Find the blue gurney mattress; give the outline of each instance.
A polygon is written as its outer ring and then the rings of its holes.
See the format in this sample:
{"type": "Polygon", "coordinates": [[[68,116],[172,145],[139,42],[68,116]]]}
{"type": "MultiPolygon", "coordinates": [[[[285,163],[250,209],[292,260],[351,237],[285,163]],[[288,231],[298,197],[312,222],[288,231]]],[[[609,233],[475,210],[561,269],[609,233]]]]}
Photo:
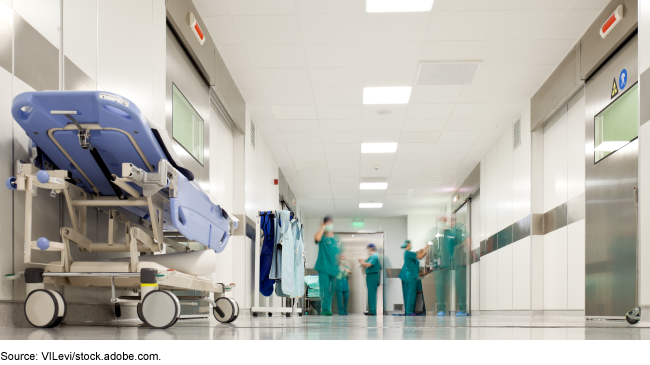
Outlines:
{"type": "MultiPolygon", "coordinates": [[[[156,172],[159,160],[167,160],[178,172],[178,189],[176,198],[170,198],[170,204],[164,206],[165,229],[176,229],[187,238],[221,252],[227,244],[230,220],[228,214],[192,181],[194,177],[190,171],[177,164],[168,153],[172,146],[165,146],[159,134],[165,132],[152,130],[142,113],[132,101],[115,94],[98,91],[44,91],[23,93],[14,98],[11,112],[14,118],[36,145],[58,169],[70,171],[69,182],[96,196],[113,196],[122,199],[128,199],[129,195],[110,181],[110,175],[122,176],[122,163],[130,163],[146,172],[156,172]],[[72,120],[65,115],[51,113],[51,111],[74,111],[73,117],[83,129],[89,132],[88,142],[92,148],[84,149],[80,141],[79,130],[72,120]]],[[[142,218],[149,219],[147,208],[123,207],[142,218]]],[[[134,184],[129,184],[141,193],[142,189],[134,184]]],[[[115,206],[120,206],[117,198],[115,206]]]]}

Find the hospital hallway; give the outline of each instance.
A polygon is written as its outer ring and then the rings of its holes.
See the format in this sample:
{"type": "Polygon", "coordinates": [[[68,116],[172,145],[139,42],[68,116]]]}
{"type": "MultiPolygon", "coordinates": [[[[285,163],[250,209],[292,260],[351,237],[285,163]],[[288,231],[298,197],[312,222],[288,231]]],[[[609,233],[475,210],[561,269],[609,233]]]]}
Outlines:
{"type": "Polygon", "coordinates": [[[345,317],[338,316],[328,317],[319,316],[292,318],[240,318],[233,324],[208,324],[203,321],[182,320],[169,329],[155,330],[142,325],[127,321],[116,326],[84,326],[66,325],[54,329],[6,328],[0,332],[0,340],[209,340],[650,340],[650,326],[632,326],[626,323],[607,321],[586,321],[581,318],[554,317],[550,318],[535,318],[512,315],[490,318],[413,317],[409,318],[388,316],[378,317],[367,317],[360,315],[352,315],[345,317]]]}

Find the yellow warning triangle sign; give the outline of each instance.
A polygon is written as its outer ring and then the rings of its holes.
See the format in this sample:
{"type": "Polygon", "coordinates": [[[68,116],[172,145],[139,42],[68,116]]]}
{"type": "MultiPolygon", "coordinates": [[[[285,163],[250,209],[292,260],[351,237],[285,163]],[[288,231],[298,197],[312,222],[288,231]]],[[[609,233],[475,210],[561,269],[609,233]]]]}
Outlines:
{"type": "Polygon", "coordinates": [[[617,83],[616,79],[614,77],[613,84],[611,94],[611,99],[612,99],[618,94],[618,90],[617,83]]]}

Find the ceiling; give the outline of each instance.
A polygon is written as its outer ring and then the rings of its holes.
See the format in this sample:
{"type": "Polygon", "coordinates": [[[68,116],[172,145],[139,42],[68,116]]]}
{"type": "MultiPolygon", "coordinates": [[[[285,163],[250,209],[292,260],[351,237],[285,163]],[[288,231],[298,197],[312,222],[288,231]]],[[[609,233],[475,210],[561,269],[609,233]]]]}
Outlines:
{"type": "Polygon", "coordinates": [[[515,122],[526,103],[610,0],[435,0],[432,11],[415,13],[365,13],[365,0],[193,0],[245,99],[252,118],[264,138],[307,216],[366,217],[386,217],[437,212],[508,126],[515,122]],[[481,60],[482,64],[470,86],[413,86],[409,104],[399,105],[362,105],[363,87],[414,85],[420,61],[481,60]],[[399,142],[397,152],[392,154],[360,154],[361,142],[399,142]],[[359,190],[359,182],[372,177],[388,179],[388,190],[359,190]],[[358,209],[358,203],[371,201],[383,202],[382,209],[358,209]],[[378,115],[377,109],[390,109],[392,114],[378,115]]]}

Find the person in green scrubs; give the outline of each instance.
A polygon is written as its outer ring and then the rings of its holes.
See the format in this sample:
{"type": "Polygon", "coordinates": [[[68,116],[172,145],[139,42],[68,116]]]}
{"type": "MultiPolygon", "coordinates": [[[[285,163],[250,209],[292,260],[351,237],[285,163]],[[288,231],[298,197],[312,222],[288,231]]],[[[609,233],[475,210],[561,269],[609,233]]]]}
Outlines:
{"type": "Polygon", "coordinates": [[[321,303],[321,313],[326,316],[332,316],[331,306],[334,293],[334,288],[337,276],[339,271],[338,258],[340,251],[340,244],[334,233],[333,219],[330,217],[325,217],[320,229],[315,235],[315,243],[319,245],[319,249],[315,269],[319,274],[319,280],[321,303]]]}
{"type": "Polygon", "coordinates": [[[349,264],[345,259],[344,255],[340,255],[340,260],[339,271],[336,282],[335,288],[337,299],[337,306],[339,315],[348,315],[347,311],[347,307],[349,296],[349,292],[348,277],[351,272],[351,268],[349,264]]]}
{"type": "Polygon", "coordinates": [[[367,247],[370,256],[366,260],[360,259],[358,260],[361,266],[365,268],[368,297],[368,303],[369,311],[364,313],[365,315],[376,316],[377,314],[377,290],[380,283],[379,278],[381,267],[375,244],[370,243],[367,247]]]}
{"type": "Polygon", "coordinates": [[[415,304],[417,295],[419,274],[419,264],[418,260],[423,258],[426,250],[422,249],[416,252],[410,251],[412,247],[410,240],[405,240],[401,247],[404,251],[404,263],[399,276],[402,282],[402,290],[406,316],[416,316],[415,309],[415,304]]]}

